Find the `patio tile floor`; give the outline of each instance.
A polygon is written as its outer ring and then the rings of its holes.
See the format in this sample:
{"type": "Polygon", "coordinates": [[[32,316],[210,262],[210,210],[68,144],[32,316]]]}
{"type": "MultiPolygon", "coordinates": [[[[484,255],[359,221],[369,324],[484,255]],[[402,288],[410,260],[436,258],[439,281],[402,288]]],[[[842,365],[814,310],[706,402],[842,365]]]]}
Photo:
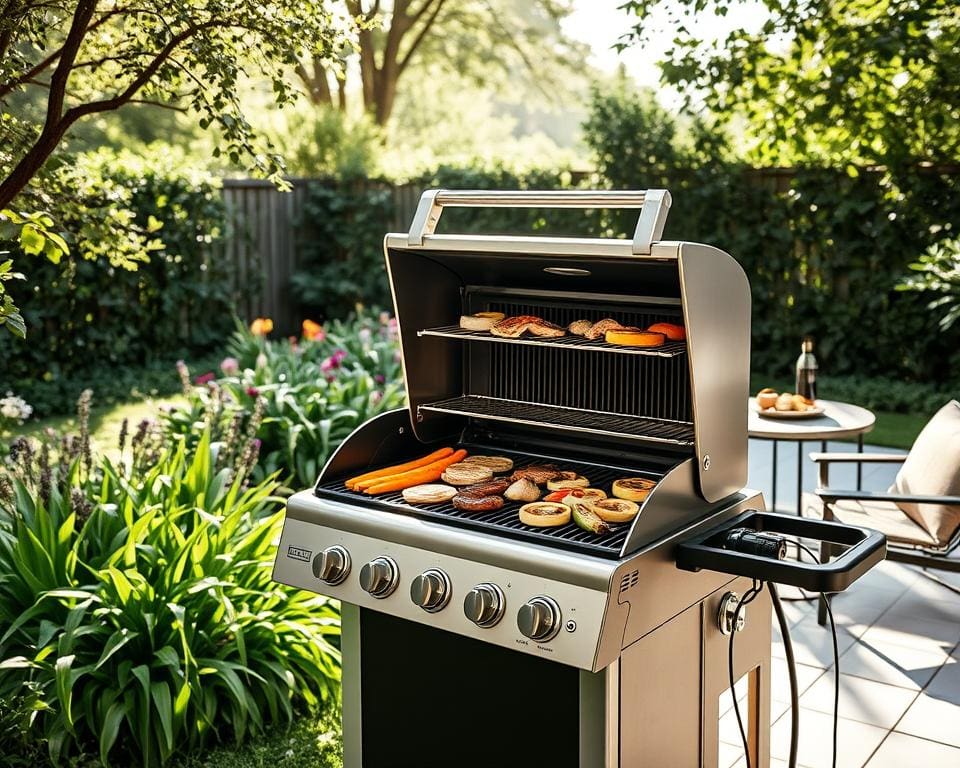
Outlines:
{"type": "MultiPolygon", "coordinates": [[[[840,677],[839,768],[958,768],[960,764],[960,595],[927,577],[920,569],[886,561],[832,601],[841,636],[840,677]]],[[[799,666],[801,736],[798,763],[805,768],[830,768],[834,681],[832,649],[828,628],[816,625],[816,603],[793,602],[786,609],[799,666]]],[[[790,727],[788,680],[778,628],[774,626],[772,699],[771,768],[786,766],[790,727]]],[[[721,707],[721,768],[742,768],[745,764],[729,696],[721,707]]],[[[778,511],[794,511],[796,490],[796,447],[780,444],[778,511]]],[[[750,487],[769,493],[772,453],[769,442],[750,441],[750,487]]],[[[882,466],[864,473],[864,489],[886,489],[897,469],[882,466]]],[[[837,466],[830,485],[854,488],[854,470],[837,466]]],[[[815,486],[815,471],[811,462],[804,462],[804,490],[815,486]]],[[[960,588],[960,575],[937,573],[938,577],[960,588]]],[[[853,450],[849,444],[830,444],[828,450],[853,450]]],[[[805,452],[819,450],[819,443],[806,444],[805,452]]],[[[888,452],[884,448],[867,446],[866,450],[888,452]]]]}

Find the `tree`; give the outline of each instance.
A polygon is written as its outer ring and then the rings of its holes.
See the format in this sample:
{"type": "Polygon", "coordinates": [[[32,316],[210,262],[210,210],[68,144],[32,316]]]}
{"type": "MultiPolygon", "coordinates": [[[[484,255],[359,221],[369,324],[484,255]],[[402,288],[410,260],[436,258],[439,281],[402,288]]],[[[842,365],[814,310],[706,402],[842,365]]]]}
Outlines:
{"type": "MultiPolygon", "coordinates": [[[[24,253],[43,252],[56,259],[63,252],[45,232],[54,222],[47,217],[29,219],[8,209],[16,199],[20,209],[50,209],[70,202],[53,198],[45,188],[54,158],[71,128],[83,119],[141,101],[195,113],[202,127],[214,125],[220,130],[223,151],[237,164],[243,157],[252,170],[276,176],[282,169],[282,158],[259,144],[241,108],[238,91],[246,75],[255,74],[271,81],[275,103],[282,106],[297,96],[284,75],[304,54],[322,59],[341,49],[344,38],[326,0],[179,0],[173,3],[155,0],[0,0],[0,239],[14,235],[24,253]],[[42,114],[32,119],[26,106],[32,99],[43,104],[42,114]]],[[[0,281],[0,322],[17,314],[0,281]]],[[[147,239],[141,248],[133,248],[130,264],[145,256],[147,239]]],[[[19,330],[23,322],[14,321],[9,327],[19,330]]]]}
{"type": "MultiPolygon", "coordinates": [[[[902,166],[922,162],[956,162],[960,154],[960,7],[952,0],[762,0],[768,16],[757,31],[736,27],[721,41],[699,39],[685,26],[689,17],[706,11],[721,16],[745,0],[675,0],[669,7],[680,11],[673,18],[674,44],[662,66],[663,80],[682,89],[690,109],[706,109],[721,119],[745,119],[753,161],[781,164],[816,161],[902,166]]],[[[649,37],[651,12],[665,0],[629,0],[624,6],[640,18],[623,44],[639,44],[649,37]]]]}
{"type": "Polygon", "coordinates": [[[547,93],[562,83],[565,74],[582,67],[585,56],[584,47],[561,36],[559,22],[571,11],[569,0],[392,0],[343,0],[343,8],[356,21],[354,48],[343,48],[339,63],[321,56],[297,63],[296,71],[312,103],[344,110],[348,107],[348,58],[356,52],[363,104],[378,126],[386,125],[393,111],[399,81],[418,62],[441,61],[450,69],[488,81],[496,70],[514,77],[522,70],[547,93]]]}

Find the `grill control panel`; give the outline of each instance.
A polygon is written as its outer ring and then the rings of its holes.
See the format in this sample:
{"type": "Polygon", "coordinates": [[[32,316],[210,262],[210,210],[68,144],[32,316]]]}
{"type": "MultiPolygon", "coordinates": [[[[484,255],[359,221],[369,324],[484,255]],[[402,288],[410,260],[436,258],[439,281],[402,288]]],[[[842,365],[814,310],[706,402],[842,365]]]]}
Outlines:
{"type": "Polygon", "coordinates": [[[448,554],[288,518],[284,526],[274,576],[277,581],[386,613],[582,669],[594,668],[608,601],[608,592],[448,554]],[[350,569],[349,563],[363,563],[362,567],[350,569]]]}

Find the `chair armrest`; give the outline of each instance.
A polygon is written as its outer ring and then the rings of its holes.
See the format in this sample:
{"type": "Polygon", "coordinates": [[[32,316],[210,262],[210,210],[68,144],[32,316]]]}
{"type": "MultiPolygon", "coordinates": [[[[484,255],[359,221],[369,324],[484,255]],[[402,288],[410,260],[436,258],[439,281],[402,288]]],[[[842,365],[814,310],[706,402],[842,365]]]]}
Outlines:
{"type": "Polygon", "coordinates": [[[826,502],[841,500],[874,501],[882,501],[916,503],[921,504],[960,505],[960,496],[936,496],[892,493],[886,492],[874,492],[851,490],[835,490],[827,488],[819,488],[814,492],[826,502]]]}
{"type": "Polygon", "coordinates": [[[816,463],[902,463],[906,458],[906,454],[888,454],[847,452],[845,453],[813,453],[809,454],[809,458],[816,463]]]}

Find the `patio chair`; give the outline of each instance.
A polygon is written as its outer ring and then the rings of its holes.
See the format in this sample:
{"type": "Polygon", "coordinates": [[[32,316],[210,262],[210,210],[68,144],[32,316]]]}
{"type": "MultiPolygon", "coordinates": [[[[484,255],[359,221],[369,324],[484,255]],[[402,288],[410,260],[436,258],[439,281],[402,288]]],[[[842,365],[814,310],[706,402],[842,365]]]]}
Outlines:
{"type": "MultiPolygon", "coordinates": [[[[805,494],[805,509],[828,519],[879,530],[889,539],[887,559],[935,570],[960,572],[960,558],[949,557],[960,545],[960,403],[953,400],[940,409],[921,431],[907,455],[851,453],[814,453],[809,456],[819,467],[818,486],[814,495],[805,494]],[[903,463],[893,484],[885,493],[829,488],[829,466],[835,463],[894,463],[903,463]]],[[[820,553],[820,562],[829,562],[833,547],[823,542],[820,553]]],[[[822,626],[826,619],[826,605],[821,598],[817,620],[822,626]]]]}

